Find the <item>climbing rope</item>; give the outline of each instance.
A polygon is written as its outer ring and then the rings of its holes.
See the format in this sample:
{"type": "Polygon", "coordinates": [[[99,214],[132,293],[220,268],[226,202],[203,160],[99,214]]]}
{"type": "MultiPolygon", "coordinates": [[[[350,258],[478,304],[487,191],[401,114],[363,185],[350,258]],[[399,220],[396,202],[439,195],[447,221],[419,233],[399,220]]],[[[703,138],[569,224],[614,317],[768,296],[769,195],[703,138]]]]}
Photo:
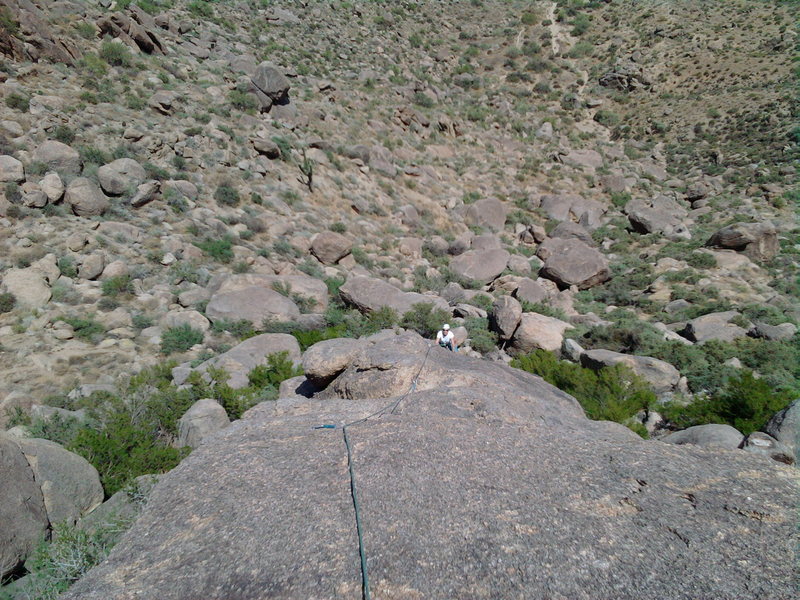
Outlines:
{"type": "MultiPolygon", "coordinates": [[[[346,449],[347,455],[351,494],[354,508],[362,577],[362,600],[371,600],[367,562],[367,555],[363,537],[363,528],[358,497],[352,450],[348,433],[348,428],[365,422],[373,418],[382,416],[388,412],[395,415],[401,402],[416,389],[419,377],[426,363],[433,345],[429,345],[419,369],[414,377],[408,390],[395,401],[383,407],[377,411],[360,419],[342,425],[343,438],[346,449]]],[[[326,424],[313,427],[315,429],[337,429],[336,424],[326,424]]]]}

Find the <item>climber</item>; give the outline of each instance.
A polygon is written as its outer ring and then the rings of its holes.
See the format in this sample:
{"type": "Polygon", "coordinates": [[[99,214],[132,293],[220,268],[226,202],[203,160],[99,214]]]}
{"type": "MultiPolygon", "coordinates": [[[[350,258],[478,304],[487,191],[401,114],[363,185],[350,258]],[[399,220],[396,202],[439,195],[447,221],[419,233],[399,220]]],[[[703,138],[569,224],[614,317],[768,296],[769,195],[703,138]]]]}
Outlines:
{"type": "Polygon", "coordinates": [[[437,333],[436,337],[436,341],[439,345],[439,346],[447,348],[451,351],[457,352],[457,346],[455,340],[454,334],[450,330],[449,324],[444,324],[441,330],[437,333]]]}

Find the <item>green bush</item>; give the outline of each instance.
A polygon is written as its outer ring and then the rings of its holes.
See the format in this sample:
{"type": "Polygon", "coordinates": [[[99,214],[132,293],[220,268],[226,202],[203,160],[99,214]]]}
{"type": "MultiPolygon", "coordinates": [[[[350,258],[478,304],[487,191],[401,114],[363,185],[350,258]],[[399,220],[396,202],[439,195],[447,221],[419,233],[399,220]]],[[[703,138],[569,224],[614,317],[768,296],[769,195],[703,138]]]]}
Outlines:
{"type": "Polygon", "coordinates": [[[228,235],[220,239],[208,239],[200,242],[196,242],[195,245],[217,261],[224,263],[230,263],[234,257],[232,246],[232,240],[228,235]]]}
{"type": "Polygon", "coordinates": [[[471,348],[483,354],[487,353],[495,349],[498,339],[496,334],[489,330],[489,323],[487,318],[471,317],[466,319],[464,324],[469,334],[471,348]]]}
{"type": "Polygon", "coordinates": [[[168,328],[161,334],[161,352],[166,355],[176,352],[183,352],[189,350],[192,346],[203,343],[204,335],[202,331],[193,328],[187,324],[168,328]]]}
{"type": "Polygon", "coordinates": [[[786,407],[793,399],[793,393],[776,391],[766,380],[756,378],[750,370],[744,370],[738,376],[730,378],[722,390],[712,395],[700,398],[685,406],[675,403],[669,403],[661,409],[664,417],[674,424],[681,428],[710,423],[723,423],[731,425],[745,435],[758,430],[777,412],[786,407]]]}
{"type": "Polygon", "coordinates": [[[115,298],[121,295],[130,295],[134,293],[131,277],[127,274],[111,277],[103,281],[101,285],[101,289],[104,296],[115,298]]]}
{"type": "Polygon", "coordinates": [[[551,307],[548,305],[541,303],[534,303],[524,300],[521,303],[523,312],[534,312],[546,316],[558,319],[563,321],[568,322],[569,318],[563,310],[551,307]]]}
{"type": "Polygon", "coordinates": [[[96,342],[99,341],[99,336],[105,333],[105,328],[91,316],[84,317],[70,316],[59,319],[72,326],[75,337],[88,341],[96,342]]]}
{"type": "Polygon", "coordinates": [[[594,116],[594,120],[604,126],[610,128],[617,126],[622,120],[619,114],[612,111],[606,110],[598,110],[594,116]]]}
{"type": "Polygon", "coordinates": [[[257,333],[252,323],[248,320],[244,319],[235,321],[222,319],[220,320],[216,320],[212,325],[212,331],[217,332],[227,332],[236,337],[243,340],[252,337],[257,334],[257,333]]]}
{"type": "Polygon", "coordinates": [[[240,196],[238,190],[229,183],[227,182],[222,182],[217,188],[214,194],[214,198],[220,205],[235,206],[239,204],[240,200],[240,196]]]}
{"type": "Polygon", "coordinates": [[[104,41],[102,44],[98,54],[100,58],[110,65],[115,66],[128,67],[133,64],[133,57],[128,49],[124,44],[108,41],[104,41]]]}
{"type": "Polygon", "coordinates": [[[8,292],[2,292],[0,295],[0,314],[9,312],[13,309],[16,304],[16,297],[12,293],[8,292]]]}
{"type": "Polygon", "coordinates": [[[214,16],[214,10],[212,5],[208,2],[204,0],[194,0],[187,5],[187,8],[191,14],[201,18],[212,19],[214,16]]]}
{"type": "Polygon", "coordinates": [[[73,279],[77,277],[78,273],[77,268],[72,257],[68,255],[60,256],[57,261],[57,265],[61,275],[73,279]]]}
{"type": "Polygon", "coordinates": [[[12,92],[6,97],[5,102],[6,106],[13,109],[18,110],[22,112],[27,112],[29,109],[29,105],[30,99],[29,97],[16,92],[12,92]]]}
{"type": "Polygon", "coordinates": [[[412,305],[411,309],[404,314],[400,323],[402,327],[413,330],[424,337],[429,338],[433,337],[443,324],[450,319],[451,314],[443,309],[437,308],[432,304],[427,302],[423,302],[412,305]]]}
{"type": "Polygon", "coordinates": [[[542,350],[537,350],[529,354],[518,357],[511,362],[512,366],[540,376],[549,383],[575,397],[584,409],[588,417],[595,420],[608,420],[624,424],[639,411],[655,404],[656,396],[645,380],[637,376],[625,365],[617,365],[594,371],[566,361],[558,360],[554,353],[542,350]]]}
{"type": "Polygon", "coordinates": [[[257,99],[251,94],[245,90],[237,89],[230,90],[229,95],[229,101],[233,107],[245,112],[253,112],[258,108],[259,104],[257,99]]]}
{"type": "Polygon", "coordinates": [[[65,125],[58,125],[55,129],[53,133],[54,139],[68,145],[72,143],[75,139],[75,134],[72,129],[65,125]]]}

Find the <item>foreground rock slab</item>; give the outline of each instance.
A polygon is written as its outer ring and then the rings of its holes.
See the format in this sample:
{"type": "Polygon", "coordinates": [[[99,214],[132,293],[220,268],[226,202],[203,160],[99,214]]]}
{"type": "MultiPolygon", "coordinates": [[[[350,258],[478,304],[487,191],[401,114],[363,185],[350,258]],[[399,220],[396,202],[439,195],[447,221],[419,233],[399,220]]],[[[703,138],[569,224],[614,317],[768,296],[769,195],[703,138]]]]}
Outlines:
{"type": "Polygon", "coordinates": [[[615,599],[739,598],[786,599],[795,594],[792,552],[797,543],[795,470],[747,453],[643,441],[619,425],[586,420],[574,400],[530,374],[427,346],[423,340],[405,334],[368,340],[352,364],[327,387],[338,393],[323,400],[286,400],[259,405],[197,450],[157,485],[142,516],[104,563],[91,571],[63,597],[67,600],[141,597],[178,599],[351,598],[361,597],[359,558],[345,448],[340,429],[312,429],[321,424],[349,422],[375,412],[388,403],[355,393],[367,389],[367,374],[376,377],[376,394],[419,373],[418,391],[403,398],[396,411],[349,428],[374,598],[524,598],[615,599]]]}

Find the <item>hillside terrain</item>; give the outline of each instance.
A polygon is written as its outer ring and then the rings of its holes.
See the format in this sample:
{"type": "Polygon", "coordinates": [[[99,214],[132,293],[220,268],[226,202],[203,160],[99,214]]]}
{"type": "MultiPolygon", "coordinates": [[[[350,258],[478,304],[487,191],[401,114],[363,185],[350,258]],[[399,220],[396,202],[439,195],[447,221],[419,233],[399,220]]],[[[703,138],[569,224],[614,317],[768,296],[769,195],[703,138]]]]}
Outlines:
{"type": "MultiPolygon", "coordinates": [[[[793,502],[794,462],[800,428],[800,256],[796,2],[747,0],[467,0],[370,2],[355,0],[0,0],[0,473],[19,484],[0,494],[0,522],[16,523],[0,533],[0,576],[42,587],[38,597],[55,597],[91,565],[78,569],[45,592],[35,570],[56,543],[35,550],[37,539],[75,535],[75,524],[124,504],[129,525],[145,504],[133,480],[169,471],[218,428],[226,429],[167,476],[142,521],[157,522],[166,498],[217,460],[219,449],[239,453],[254,429],[274,427],[287,437],[297,416],[323,414],[337,424],[363,414],[343,399],[362,401],[372,411],[378,399],[403,395],[417,379],[391,361],[363,368],[366,344],[402,344],[418,366],[428,362],[413,336],[432,339],[444,321],[452,326],[460,352],[443,360],[471,383],[448,379],[451,397],[415,390],[431,407],[431,427],[453,426],[480,439],[492,436],[462,413],[457,394],[483,387],[502,427],[531,426],[530,418],[554,418],[543,448],[535,451],[511,434],[500,439],[485,467],[491,471],[514,446],[533,464],[546,464],[571,435],[586,436],[580,453],[607,452],[620,443],[633,471],[639,452],[651,470],[696,460],[698,490],[715,477],[707,461],[724,463],[724,481],[748,471],[735,493],[765,501],[762,490],[775,489],[775,535],[790,541],[783,510],[793,502]],[[532,373],[526,384],[502,380],[515,372],[506,365],[532,373]],[[35,465],[62,465],[52,481],[35,465]],[[550,394],[565,404],[550,415],[550,394]],[[36,510],[22,499],[38,496],[36,510]]],[[[698,582],[692,597],[788,597],[791,565],[776,557],[776,589],[746,584],[748,571],[729,572],[729,589],[698,582]]],[[[577,579],[560,590],[551,583],[480,591],[480,578],[459,597],[509,597],[513,592],[577,599],[589,589],[577,579]]],[[[381,597],[427,597],[415,582],[387,573],[381,597]]],[[[354,597],[343,582],[336,593],[287,584],[281,597],[354,597]]],[[[726,532],[736,530],[715,489],[707,517],[726,532]]],[[[92,578],[71,597],[126,597],[92,578]]],[[[474,463],[448,436],[425,448],[474,463]]],[[[551,543],[552,548],[583,543],[573,520],[551,543]]],[[[617,490],[619,473],[597,464],[591,480],[617,490]]],[[[666,599],[675,588],[680,576],[660,579],[650,590],[666,599]]],[[[670,503],[666,478],[654,501],[660,511],[670,503]]],[[[636,597],[626,588],[615,595],[612,578],[598,597],[636,597]]],[[[399,483],[423,458],[394,466],[399,483]]],[[[114,560],[125,565],[138,541],[129,541],[114,560]]],[[[732,559],[750,562],[761,540],[732,559]]],[[[627,521],[619,538],[643,535],[627,521]]],[[[555,486],[537,501],[554,503],[555,486]]],[[[505,530],[485,538],[506,544],[505,530]]],[[[188,514],[205,509],[186,498],[188,514]]],[[[719,543],[696,539],[708,553],[719,543]]],[[[481,469],[469,471],[478,490],[481,469]]],[[[296,547],[297,558],[318,550],[296,547]]],[[[165,543],[180,531],[162,530],[165,543]]],[[[109,565],[101,577],[119,577],[109,565]]]]}

